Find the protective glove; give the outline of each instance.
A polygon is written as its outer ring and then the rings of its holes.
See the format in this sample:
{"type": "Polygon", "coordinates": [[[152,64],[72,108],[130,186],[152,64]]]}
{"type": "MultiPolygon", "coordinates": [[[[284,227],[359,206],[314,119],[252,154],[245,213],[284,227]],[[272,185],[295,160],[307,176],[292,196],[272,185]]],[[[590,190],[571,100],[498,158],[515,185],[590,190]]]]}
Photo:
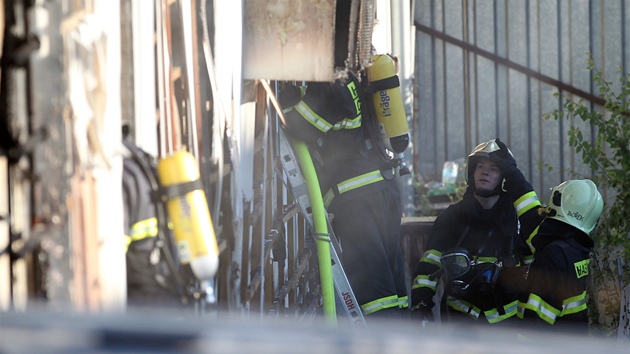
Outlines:
{"type": "Polygon", "coordinates": [[[517,170],[517,165],[516,161],[514,157],[506,145],[498,137],[495,141],[498,146],[500,150],[490,153],[490,159],[498,165],[502,172],[505,178],[508,178],[514,174],[517,170]]]}
{"type": "Polygon", "coordinates": [[[434,307],[434,303],[432,300],[420,299],[424,296],[421,296],[422,291],[419,289],[413,289],[412,292],[412,305],[411,309],[414,313],[413,316],[418,318],[422,321],[434,322],[434,319],[432,309],[434,307]]]}
{"type": "Polygon", "coordinates": [[[421,305],[416,305],[416,307],[412,308],[413,313],[414,311],[414,316],[418,316],[416,317],[421,321],[425,321],[433,323],[434,322],[434,318],[432,310],[432,305],[430,308],[428,305],[424,304],[419,304],[421,305]]]}

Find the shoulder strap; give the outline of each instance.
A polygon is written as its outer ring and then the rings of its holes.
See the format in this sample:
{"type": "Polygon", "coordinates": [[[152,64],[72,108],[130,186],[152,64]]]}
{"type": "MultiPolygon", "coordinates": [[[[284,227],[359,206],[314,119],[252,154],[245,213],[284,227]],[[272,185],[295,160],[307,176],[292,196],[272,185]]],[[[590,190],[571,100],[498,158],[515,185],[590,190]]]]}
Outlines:
{"type": "Polygon", "coordinates": [[[359,95],[361,107],[362,121],[362,128],[365,150],[376,150],[377,154],[384,165],[384,168],[391,168],[393,162],[391,158],[388,154],[384,144],[381,138],[381,134],[375,110],[371,100],[371,95],[369,87],[367,85],[367,78],[365,74],[361,76],[361,80],[354,75],[354,73],[350,73],[351,79],[358,83],[359,83],[359,95]]]}
{"type": "Polygon", "coordinates": [[[459,247],[461,243],[465,237],[468,233],[470,228],[470,225],[466,225],[466,226],[463,231],[455,246],[455,247],[459,247]]]}

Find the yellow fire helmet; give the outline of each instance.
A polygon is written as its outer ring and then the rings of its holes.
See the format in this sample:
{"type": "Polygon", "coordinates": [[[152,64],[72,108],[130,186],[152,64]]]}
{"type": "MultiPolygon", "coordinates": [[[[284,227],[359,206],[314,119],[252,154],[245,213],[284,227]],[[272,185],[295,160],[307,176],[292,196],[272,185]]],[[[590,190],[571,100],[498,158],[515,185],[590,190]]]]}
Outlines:
{"type": "Polygon", "coordinates": [[[548,207],[551,211],[549,218],[555,219],[570,225],[582,231],[588,235],[595,227],[600,217],[603,210],[603,199],[594,182],[588,179],[580,180],[568,180],[551,189],[551,195],[548,203],[548,207]]]}

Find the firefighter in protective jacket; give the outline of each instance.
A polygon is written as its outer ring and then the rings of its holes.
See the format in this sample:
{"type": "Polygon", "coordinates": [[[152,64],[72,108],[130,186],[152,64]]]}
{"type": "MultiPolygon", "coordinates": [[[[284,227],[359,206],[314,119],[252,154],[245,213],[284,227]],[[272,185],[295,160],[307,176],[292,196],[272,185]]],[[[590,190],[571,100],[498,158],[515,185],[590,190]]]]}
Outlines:
{"type": "Polygon", "coordinates": [[[519,228],[517,214],[508,195],[502,189],[504,171],[489,158],[499,151],[497,138],[478,145],[467,158],[466,169],[468,186],[462,200],[450,206],[436,218],[428,239],[425,252],[416,267],[412,287],[412,310],[426,320],[433,322],[433,308],[436,301],[440,301],[440,312],[443,323],[472,319],[479,323],[499,323],[517,315],[517,298],[524,275],[524,264],[532,260],[525,243],[519,242],[519,228]],[[439,280],[444,282],[444,296],[434,300],[439,280]]]}
{"type": "MultiPolygon", "coordinates": [[[[590,180],[568,180],[551,189],[551,193],[547,207],[541,206],[536,193],[518,168],[513,158],[509,154],[504,153],[495,155],[496,162],[502,166],[506,172],[506,188],[514,203],[522,225],[522,235],[535,256],[527,276],[527,289],[519,296],[518,309],[518,317],[524,319],[528,328],[553,329],[564,332],[588,334],[588,317],[586,301],[587,277],[589,273],[590,252],[595,243],[589,236],[595,227],[603,209],[603,200],[595,184],[590,180]]],[[[501,143],[501,151],[507,151],[507,147],[501,143]]]]}
{"type": "Polygon", "coordinates": [[[331,82],[314,82],[304,86],[285,84],[280,89],[279,100],[286,118],[285,129],[289,135],[306,143],[313,158],[327,211],[333,215],[332,226],[342,248],[341,259],[349,281],[357,299],[368,322],[370,318],[385,316],[400,317],[408,306],[403,257],[400,247],[401,212],[400,195],[394,180],[392,165],[382,159],[375,143],[368,137],[366,111],[362,109],[363,95],[359,81],[352,74],[349,79],[331,82]]]}

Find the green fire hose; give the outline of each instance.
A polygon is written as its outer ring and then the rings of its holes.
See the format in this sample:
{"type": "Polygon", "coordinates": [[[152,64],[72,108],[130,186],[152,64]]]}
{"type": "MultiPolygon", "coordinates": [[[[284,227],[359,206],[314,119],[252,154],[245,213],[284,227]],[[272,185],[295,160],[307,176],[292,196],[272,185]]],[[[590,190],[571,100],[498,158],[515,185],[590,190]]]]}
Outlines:
{"type": "Polygon", "coordinates": [[[330,244],[330,236],[328,228],[327,217],[317,175],[313,163],[310,153],[305,143],[301,142],[292,141],[293,149],[305,179],[311,204],[314,228],[316,235],[316,242],[318,257],[321,287],[322,291],[324,315],[331,324],[336,325],[337,321],[335,298],[331,259],[330,244]]]}

